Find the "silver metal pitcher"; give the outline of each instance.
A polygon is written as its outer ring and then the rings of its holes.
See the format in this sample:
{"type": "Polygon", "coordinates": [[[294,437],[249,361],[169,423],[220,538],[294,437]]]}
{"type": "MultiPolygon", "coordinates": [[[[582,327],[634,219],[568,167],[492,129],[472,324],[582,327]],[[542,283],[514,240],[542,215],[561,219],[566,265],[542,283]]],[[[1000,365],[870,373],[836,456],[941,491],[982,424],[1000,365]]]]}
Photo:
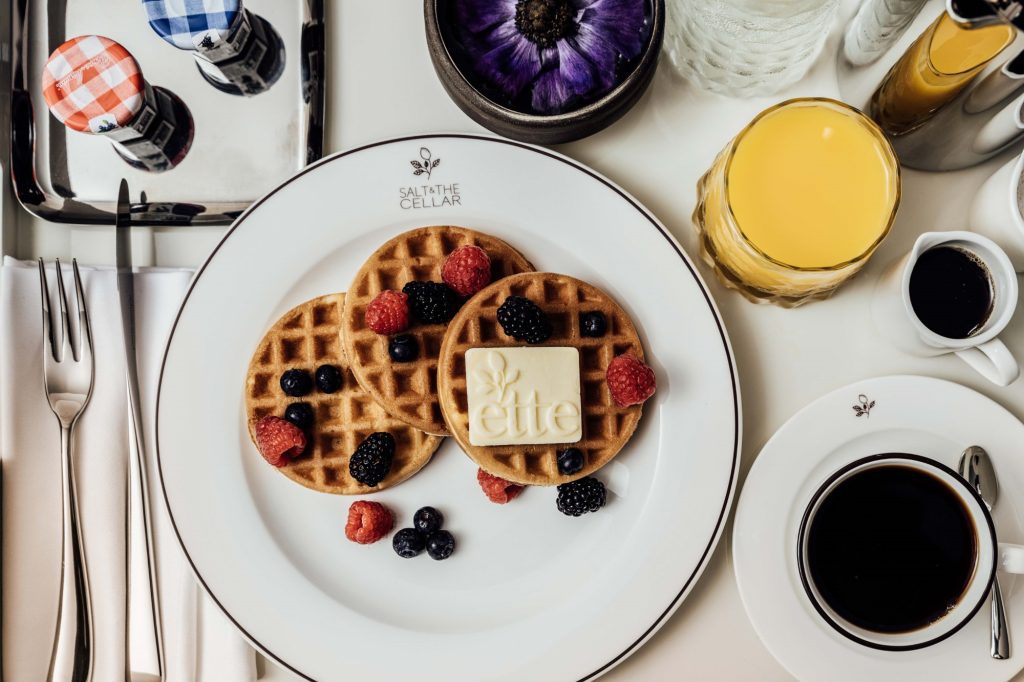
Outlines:
{"type": "MultiPolygon", "coordinates": [[[[998,69],[977,77],[950,100],[914,124],[902,129],[886,130],[902,164],[915,169],[933,171],[957,170],[979,164],[1024,140],[1024,51],[1001,63],[998,69]]],[[[947,0],[946,14],[957,23],[973,29],[1007,22],[1019,30],[1024,26],[1024,0],[947,0]]]]}
{"type": "Polygon", "coordinates": [[[890,140],[902,164],[912,168],[931,171],[944,171],[962,169],[979,164],[1024,141],[1024,50],[1002,64],[1000,68],[983,77],[945,105],[921,125],[905,134],[890,136],[890,140]]]}

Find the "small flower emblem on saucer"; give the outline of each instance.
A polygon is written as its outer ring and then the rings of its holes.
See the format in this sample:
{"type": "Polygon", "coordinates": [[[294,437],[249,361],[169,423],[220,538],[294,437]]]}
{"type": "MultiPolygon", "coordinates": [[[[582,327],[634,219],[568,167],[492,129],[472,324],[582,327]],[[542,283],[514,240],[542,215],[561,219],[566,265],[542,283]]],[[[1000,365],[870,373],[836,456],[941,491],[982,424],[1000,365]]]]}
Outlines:
{"type": "Polygon", "coordinates": [[[867,396],[861,393],[858,397],[859,404],[851,406],[854,412],[856,417],[862,417],[860,416],[870,417],[870,412],[875,406],[876,402],[873,400],[869,400],[867,396]]]}
{"type": "Polygon", "coordinates": [[[437,167],[440,162],[440,158],[436,158],[432,159],[431,151],[425,147],[421,147],[419,151],[420,160],[411,160],[410,163],[414,169],[413,174],[418,176],[426,173],[429,180],[433,169],[437,167]]]}

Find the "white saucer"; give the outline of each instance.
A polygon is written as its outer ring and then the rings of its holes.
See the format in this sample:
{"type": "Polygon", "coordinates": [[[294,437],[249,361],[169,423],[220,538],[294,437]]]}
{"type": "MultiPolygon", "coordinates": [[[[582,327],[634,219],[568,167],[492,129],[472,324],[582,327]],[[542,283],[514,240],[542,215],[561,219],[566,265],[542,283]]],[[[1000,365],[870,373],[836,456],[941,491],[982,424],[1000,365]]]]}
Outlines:
{"type": "Polygon", "coordinates": [[[787,670],[800,680],[839,682],[907,682],[911,680],[990,682],[1009,681],[1024,665],[1024,590],[1017,589],[1012,576],[1000,576],[1008,614],[1012,658],[1001,662],[989,656],[989,607],[987,602],[962,630],[945,641],[915,652],[884,652],[859,645],[836,632],[816,613],[799,580],[797,565],[797,531],[804,508],[818,486],[836,469],[865,455],[890,452],[914,453],[932,458],[955,469],[962,451],[971,444],[982,445],[993,459],[1002,492],[993,514],[1000,541],[1018,543],[1024,540],[1017,499],[1024,491],[1024,424],[998,404],[969,389],[950,382],[917,376],[891,376],[862,381],[825,395],[793,416],[765,445],[749,473],[738,504],[732,544],[738,586],[747,614],[765,646],[787,670]]]}

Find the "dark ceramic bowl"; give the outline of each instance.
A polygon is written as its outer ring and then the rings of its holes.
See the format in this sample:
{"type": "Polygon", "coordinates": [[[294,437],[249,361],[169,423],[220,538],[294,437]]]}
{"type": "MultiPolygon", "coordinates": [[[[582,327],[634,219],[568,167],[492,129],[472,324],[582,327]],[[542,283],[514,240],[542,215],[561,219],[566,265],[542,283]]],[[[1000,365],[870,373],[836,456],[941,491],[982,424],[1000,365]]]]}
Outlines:
{"type": "Polygon", "coordinates": [[[442,23],[449,21],[451,0],[425,0],[424,7],[427,44],[435,70],[448,94],[469,117],[490,130],[506,137],[531,143],[552,144],[568,142],[594,134],[616,121],[630,109],[648,88],[657,66],[663,40],[665,19],[665,0],[650,0],[650,31],[646,45],[632,64],[632,68],[614,88],[596,100],[566,112],[550,115],[526,113],[498,103],[471,82],[458,66],[446,38],[450,33],[442,23]]]}

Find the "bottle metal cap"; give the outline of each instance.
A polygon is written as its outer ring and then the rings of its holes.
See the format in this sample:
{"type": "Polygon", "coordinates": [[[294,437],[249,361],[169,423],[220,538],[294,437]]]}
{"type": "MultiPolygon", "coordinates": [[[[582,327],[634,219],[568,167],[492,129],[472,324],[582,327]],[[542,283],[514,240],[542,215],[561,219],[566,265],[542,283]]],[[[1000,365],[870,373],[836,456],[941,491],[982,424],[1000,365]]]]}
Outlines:
{"type": "Polygon", "coordinates": [[[206,50],[215,48],[227,38],[239,15],[243,11],[240,0],[142,0],[150,25],[156,33],[169,43],[180,49],[187,50],[206,50]]]}
{"type": "Polygon", "coordinates": [[[133,120],[143,107],[145,82],[138,64],[129,52],[117,42],[101,36],[91,35],[73,38],[60,46],[50,56],[43,70],[42,85],[44,98],[52,114],[67,127],[84,132],[103,133],[125,126],[133,120]]]}
{"type": "Polygon", "coordinates": [[[1024,30],[1024,0],[946,0],[947,12],[954,20],[966,26],[977,27],[989,25],[1001,22],[1009,23],[1019,30],[1024,30]]]}

